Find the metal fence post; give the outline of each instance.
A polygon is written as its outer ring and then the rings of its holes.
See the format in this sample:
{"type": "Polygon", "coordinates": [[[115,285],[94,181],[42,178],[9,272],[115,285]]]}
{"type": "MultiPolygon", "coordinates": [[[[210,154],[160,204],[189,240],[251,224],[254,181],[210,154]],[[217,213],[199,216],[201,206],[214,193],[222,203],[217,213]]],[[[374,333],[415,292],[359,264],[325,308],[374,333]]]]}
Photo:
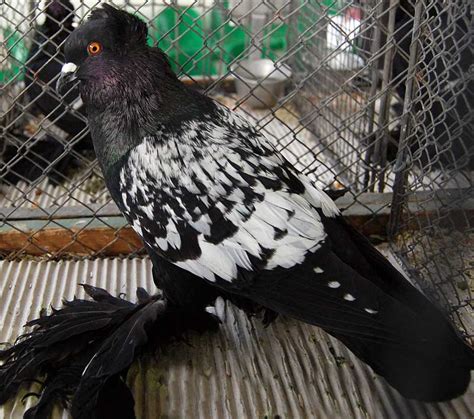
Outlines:
{"type": "Polygon", "coordinates": [[[415,7],[415,11],[413,21],[413,30],[411,42],[406,85],[406,90],[403,107],[403,116],[401,122],[401,131],[396,162],[393,170],[395,173],[395,179],[393,189],[393,194],[388,232],[389,238],[393,239],[398,231],[406,196],[405,191],[406,190],[407,176],[410,168],[407,159],[408,159],[407,150],[409,144],[411,129],[411,103],[416,72],[418,53],[418,40],[420,33],[420,25],[424,4],[424,0],[417,0],[415,7]]]}

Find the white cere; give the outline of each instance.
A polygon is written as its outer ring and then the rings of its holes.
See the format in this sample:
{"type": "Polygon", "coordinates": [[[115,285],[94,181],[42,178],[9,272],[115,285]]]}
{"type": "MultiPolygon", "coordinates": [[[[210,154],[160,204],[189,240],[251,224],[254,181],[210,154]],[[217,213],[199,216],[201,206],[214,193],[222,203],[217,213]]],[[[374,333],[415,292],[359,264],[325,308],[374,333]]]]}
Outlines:
{"type": "Polygon", "coordinates": [[[372,314],[377,314],[378,312],[378,311],[373,309],[367,308],[364,309],[367,313],[372,314]]]}
{"type": "Polygon", "coordinates": [[[324,272],[320,267],[316,267],[313,269],[315,273],[320,274],[324,272]]]}
{"type": "Polygon", "coordinates": [[[73,62],[68,62],[63,65],[61,71],[63,73],[71,73],[77,70],[77,68],[76,64],[72,63],[73,62]]]}
{"type": "Polygon", "coordinates": [[[335,289],[340,287],[342,285],[339,282],[335,281],[332,281],[328,282],[328,287],[335,289]]]}
{"type": "Polygon", "coordinates": [[[349,294],[345,294],[343,298],[348,301],[355,301],[356,298],[353,295],[349,294]]]}

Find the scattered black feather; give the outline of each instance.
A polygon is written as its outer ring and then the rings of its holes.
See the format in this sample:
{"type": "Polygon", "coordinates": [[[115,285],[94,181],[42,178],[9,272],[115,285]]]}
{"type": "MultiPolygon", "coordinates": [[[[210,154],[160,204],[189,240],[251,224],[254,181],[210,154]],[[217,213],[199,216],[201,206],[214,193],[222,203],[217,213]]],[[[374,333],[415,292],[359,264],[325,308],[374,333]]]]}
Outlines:
{"type": "Polygon", "coordinates": [[[117,375],[109,378],[100,391],[97,399],[97,403],[94,409],[93,417],[89,416],[92,419],[134,419],[135,417],[134,406],[135,404],[133,396],[122,375],[117,375]]]}
{"type": "Polygon", "coordinates": [[[129,307],[124,307],[123,300],[116,298],[115,301],[101,302],[77,299],[64,302],[63,308],[58,310],[53,309],[51,315],[43,315],[38,318],[27,323],[26,327],[33,327],[32,331],[20,336],[12,346],[0,351],[0,359],[4,360],[4,364],[0,368],[0,403],[4,403],[8,398],[12,397],[23,383],[36,378],[50,371],[59,370],[65,365],[69,365],[69,359],[77,359],[78,354],[88,362],[87,356],[92,356],[91,350],[94,346],[93,343],[99,342],[119,324],[124,321],[135,306],[131,302],[129,307]]]}
{"type": "MultiPolygon", "coordinates": [[[[42,389],[41,394],[36,395],[38,402],[24,413],[24,419],[49,419],[55,404],[60,403],[63,407],[67,407],[69,397],[74,391],[75,386],[79,383],[83,366],[80,362],[59,368],[55,371],[50,368],[46,380],[42,385],[42,389]]],[[[34,397],[34,394],[26,396],[34,397]]]]}

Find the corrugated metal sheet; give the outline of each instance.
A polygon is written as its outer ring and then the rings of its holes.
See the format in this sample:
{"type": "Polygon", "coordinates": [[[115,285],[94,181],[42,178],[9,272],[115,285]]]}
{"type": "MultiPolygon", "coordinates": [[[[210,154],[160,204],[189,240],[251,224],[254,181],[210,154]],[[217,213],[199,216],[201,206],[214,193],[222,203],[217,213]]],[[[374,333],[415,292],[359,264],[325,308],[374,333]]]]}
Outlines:
{"type": "MultiPolygon", "coordinates": [[[[407,400],[400,396],[334,340],[317,328],[287,319],[280,319],[266,329],[256,320],[250,320],[239,310],[220,301],[215,308],[223,323],[219,333],[192,337],[189,345],[185,343],[172,344],[154,358],[144,359],[131,369],[129,376],[137,402],[137,416],[144,419],[167,418],[272,418],[278,415],[282,418],[450,418],[470,418],[474,416],[474,381],[465,397],[447,403],[427,404],[407,400]]],[[[21,325],[38,314],[41,307],[59,306],[62,299],[84,294],[77,284],[85,282],[99,286],[117,294],[121,292],[133,297],[137,285],[153,290],[150,262],[147,258],[50,262],[26,260],[18,262],[0,261],[0,318],[2,322],[0,341],[12,341],[21,331],[21,325]]],[[[0,409],[0,418],[21,418],[25,407],[20,398],[0,409]]],[[[67,414],[58,410],[55,417],[68,418],[67,414]]]]}

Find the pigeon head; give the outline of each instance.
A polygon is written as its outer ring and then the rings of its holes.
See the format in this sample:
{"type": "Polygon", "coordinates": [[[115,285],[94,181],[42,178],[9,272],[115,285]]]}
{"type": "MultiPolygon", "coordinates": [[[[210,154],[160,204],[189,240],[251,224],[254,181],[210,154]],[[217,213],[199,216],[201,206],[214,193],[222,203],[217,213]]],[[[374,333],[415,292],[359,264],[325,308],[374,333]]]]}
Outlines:
{"type": "Polygon", "coordinates": [[[72,33],[66,41],[64,50],[65,60],[57,86],[58,92],[63,95],[78,84],[81,97],[86,107],[89,125],[97,157],[104,170],[129,150],[146,136],[154,136],[161,126],[179,126],[187,119],[195,118],[213,107],[212,101],[188,87],[179,80],[172,70],[165,54],[159,48],[147,46],[147,25],[136,16],[108,5],[104,5],[93,11],[89,19],[72,33]]]}
{"type": "Polygon", "coordinates": [[[82,98],[86,105],[93,104],[97,107],[108,104],[114,100],[130,99],[134,94],[138,96],[153,84],[156,77],[176,79],[163,52],[156,48],[149,48],[146,43],[147,37],[147,27],[144,21],[133,15],[106,4],[94,10],[87,21],[76,29],[68,38],[64,46],[65,62],[56,88],[60,94],[65,94],[74,84],[79,83],[82,98]],[[153,65],[153,71],[146,70],[153,65]]]}

